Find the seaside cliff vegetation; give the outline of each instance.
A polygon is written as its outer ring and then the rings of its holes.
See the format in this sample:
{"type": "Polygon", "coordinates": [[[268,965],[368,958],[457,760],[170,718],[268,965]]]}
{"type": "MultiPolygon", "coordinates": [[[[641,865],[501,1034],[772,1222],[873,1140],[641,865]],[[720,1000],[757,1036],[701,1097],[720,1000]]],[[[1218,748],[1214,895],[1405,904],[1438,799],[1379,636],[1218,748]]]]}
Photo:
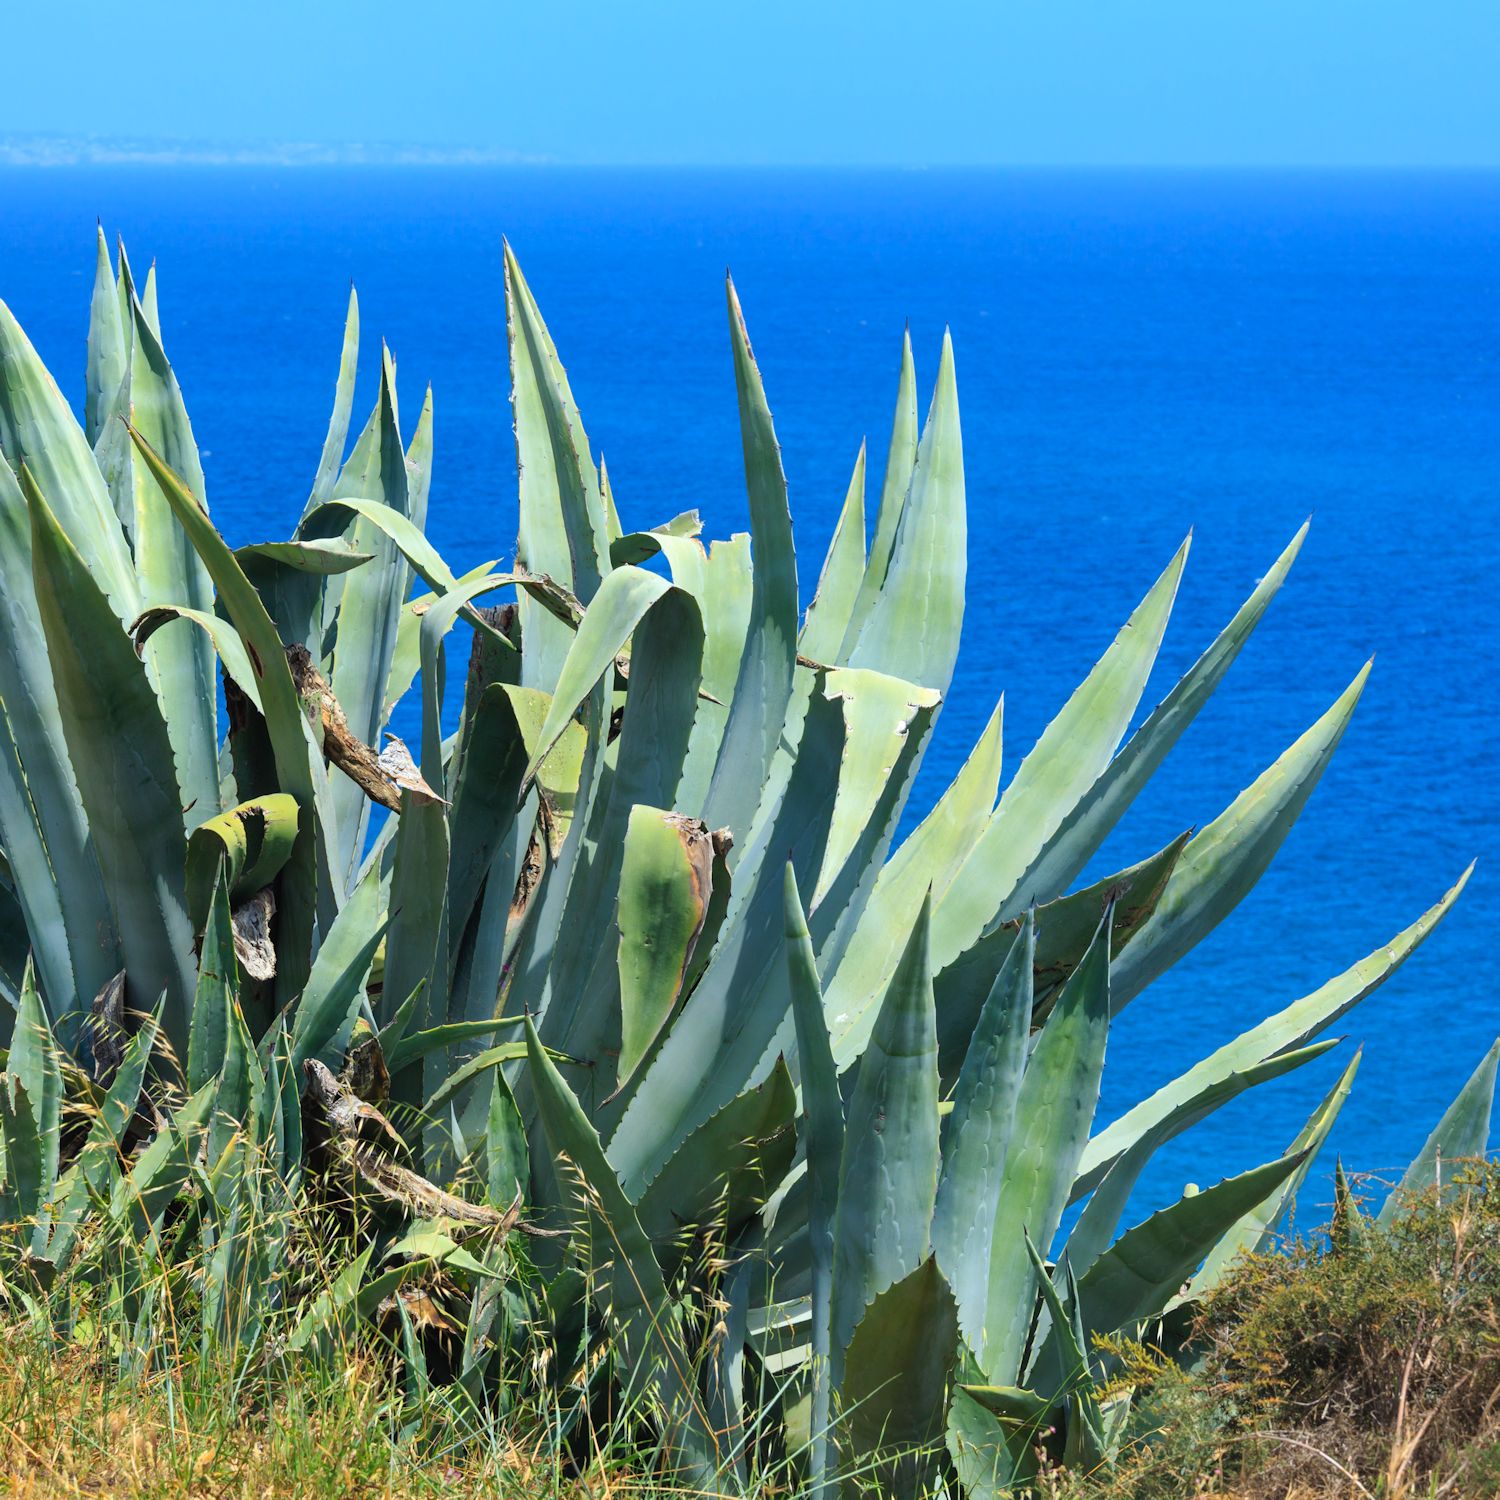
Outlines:
{"type": "MultiPolygon", "coordinates": [[[[37,1486],[84,1433],[127,1487],[270,1486],[341,1495],[337,1465],[403,1495],[497,1464],[499,1493],[586,1492],[1037,1495],[1131,1471],[1152,1446],[1141,1426],[1208,1342],[1213,1379],[1274,1402],[1255,1371],[1287,1320],[1316,1314],[1321,1251],[1264,1260],[1355,1079],[1357,1053],[1293,1139],[1254,1143],[1246,1170],[1129,1223],[1151,1154],[1245,1090],[1274,1082],[1339,1045],[1324,1034],[1407,958],[1451,908],[1468,875],[1378,949],[1256,1023],[1111,1123],[1095,1121],[1111,1019],[1225,918],[1265,871],[1335,752],[1369,668],[1231,804],[1131,866],[1079,885],[1095,854],[1227,673],[1291,570],[1306,528],[1274,560],[1237,613],[1129,738],[1187,558],[1186,541],[1001,791],[1001,707],[931,811],[899,842],[903,811],[951,684],[963,614],[967,521],[954,353],[945,339],[925,425],[908,341],[879,492],[858,454],[841,516],[805,614],[779,449],[734,286],[727,298],[752,533],[705,545],[696,512],[631,530],[590,447],[557,352],[510,249],[504,268],[521,515],[513,562],[449,565],[424,537],[433,462],[432,398],[404,425],[388,351],[373,412],[349,444],[360,325],[352,296],[327,438],[291,536],[230,548],[211,520],[186,405],[164,350],[155,290],[100,235],[81,423],[3,303],[0,313],[0,1291],[15,1357],[0,1412],[37,1486]],[[415,755],[387,727],[404,713],[417,728],[415,755]],[[452,633],[468,638],[467,668],[449,675],[452,633]]],[[[1490,1052],[1391,1203],[1433,1187],[1432,1224],[1489,1213],[1484,1179],[1453,1180],[1451,1162],[1485,1152],[1497,1054],[1490,1052]]],[[[1389,1215],[1361,1243],[1404,1245],[1389,1215]]]]}

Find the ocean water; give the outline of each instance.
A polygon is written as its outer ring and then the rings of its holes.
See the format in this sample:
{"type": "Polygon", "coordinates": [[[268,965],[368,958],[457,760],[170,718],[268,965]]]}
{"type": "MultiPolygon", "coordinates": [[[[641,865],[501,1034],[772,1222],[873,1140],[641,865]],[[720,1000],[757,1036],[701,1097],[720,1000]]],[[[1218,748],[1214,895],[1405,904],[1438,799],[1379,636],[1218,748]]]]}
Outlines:
{"type": "MultiPolygon", "coordinates": [[[[1208,821],[1323,710],[1372,653],[1376,668],[1345,744],[1271,870],[1226,923],[1124,1013],[1112,1034],[1101,1118],[1110,1118],[1255,1020],[1306,993],[1412,921],[1478,856],[1481,865],[1456,912],[1404,969],[1343,1023],[1344,1049],[1224,1110],[1162,1152],[1143,1188],[1151,1199],[1255,1165],[1288,1143],[1356,1044],[1365,1062],[1332,1144],[1355,1170],[1399,1169],[1500,1030],[1497,680],[1500,610],[1500,175],[1458,174],[645,172],[526,169],[114,169],[0,172],[0,290],[72,396],[80,400],[95,216],[159,269],[164,338],[188,397],[216,520],[235,543],[283,536],[304,500],[326,425],[348,282],[358,283],[366,338],[359,405],[373,401],[380,336],[397,354],[408,432],[427,381],[435,388],[437,452],[429,532],[457,568],[507,554],[515,531],[515,474],[505,382],[500,236],[514,243],[567,365],[596,451],[606,455],[626,525],[647,525],[696,505],[714,536],[744,527],[745,509],[721,278],[732,267],[776,417],[809,591],[863,436],[883,462],[902,326],[909,321],[925,391],[945,324],[956,342],[970,509],[968,610],[961,663],[915,798],[929,806],[1004,691],[1007,775],[1192,528],[1192,556],[1144,714],[1206,644],[1307,516],[1313,530],[1287,585],[1228,679],[1100,856],[1101,875],[1208,821]]],[[[1330,1195],[1324,1173],[1302,1195],[1300,1222],[1318,1223],[1330,1195]]]]}

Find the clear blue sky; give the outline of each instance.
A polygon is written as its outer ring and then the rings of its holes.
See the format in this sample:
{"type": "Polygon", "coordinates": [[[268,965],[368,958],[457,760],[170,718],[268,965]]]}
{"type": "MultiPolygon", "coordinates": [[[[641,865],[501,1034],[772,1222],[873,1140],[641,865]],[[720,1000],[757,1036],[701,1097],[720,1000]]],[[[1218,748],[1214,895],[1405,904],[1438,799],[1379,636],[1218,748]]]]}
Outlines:
{"type": "Polygon", "coordinates": [[[1500,165],[1500,0],[809,0],[528,0],[428,0],[423,4],[343,0],[82,0],[37,4],[0,0],[0,132],[242,141],[388,142],[497,149],[579,163],[1158,164],[1500,165]]]}

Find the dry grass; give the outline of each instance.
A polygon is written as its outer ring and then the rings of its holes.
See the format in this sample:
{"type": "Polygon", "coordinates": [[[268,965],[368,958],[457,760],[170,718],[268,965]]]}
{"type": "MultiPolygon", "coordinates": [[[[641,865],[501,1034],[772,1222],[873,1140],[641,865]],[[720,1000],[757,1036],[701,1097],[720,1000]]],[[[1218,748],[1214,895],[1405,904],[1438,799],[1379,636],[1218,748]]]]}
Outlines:
{"type": "Polygon", "coordinates": [[[566,1478],[544,1455],[544,1442],[504,1430],[456,1438],[456,1425],[436,1406],[414,1418],[381,1371],[354,1359],[341,1370],[313,1368],[284,1372],[273,1388],[250,1391],[244,1382],[189,1362],[173,1371],[121,1379],[102,1350],[82,1346],[58,1351],[27,1326],[0,1328],[0,1495],[20,1497],[210,1497],[214,1500],[259,1500],[287,1495],[322,1500],[423,1500],[427,1497],[503,1497],[507,1500],[643,1500],[668,1494],[657,1483],[603,1459],[584,1478],[566,1478]]]}

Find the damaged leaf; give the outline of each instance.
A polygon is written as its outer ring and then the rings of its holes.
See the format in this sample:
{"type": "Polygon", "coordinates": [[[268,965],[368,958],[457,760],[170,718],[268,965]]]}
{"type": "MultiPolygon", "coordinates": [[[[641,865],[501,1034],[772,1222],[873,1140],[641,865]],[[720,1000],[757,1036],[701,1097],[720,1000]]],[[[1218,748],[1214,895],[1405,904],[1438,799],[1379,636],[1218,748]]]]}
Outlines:
{"type": "Polygon", "coordinates": [[[621,1039],[617,1076],[622,1087],[636,1069],[674,1010],[710,907],[713,886],[714,838],[703,821],[639,804],[630,813],[622,859],[618,911],[619,941],[618,958],[621,1004],[621,1039]]]}
{"type": "Polygon", "coordinates": [[[202,933],[221,865],[231,901],[241,903],[274,881],[290,857],[299,832],[299,808],[294,798],[281,792],[250,799],[200,824],[189,836],[186,863],[187,897],[195,933],[202,933]]]}

